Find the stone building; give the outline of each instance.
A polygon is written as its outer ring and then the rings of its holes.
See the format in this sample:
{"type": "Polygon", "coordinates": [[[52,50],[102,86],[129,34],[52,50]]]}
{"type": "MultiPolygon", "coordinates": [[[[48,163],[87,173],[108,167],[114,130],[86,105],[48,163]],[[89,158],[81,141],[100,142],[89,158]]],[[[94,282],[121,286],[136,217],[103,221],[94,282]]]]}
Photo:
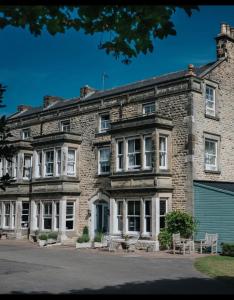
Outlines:
{"type": "Polygon", "coordinates": [[[92,239],[98,229],[113,233],[131,233],[140,232],[141,236],[149,237],[156,240],[161,228],[165,226],[165,213],[177,208],[194,214],[194,182],[199,180],[208,181],[234,181],[234,161],[232,157],[234,146],[234,132],[232,128],[234,117],[234,60],[234,29],[222,23],[220,34],[216,37],[217,51],[217,60],[199,67],[189,64],[188,69],[152,78],[104,91],[98,91],[87,86],[80,89],[80,97],[68,99],[45,95],[42,107],[19,106],[17,112],[7,119],[13,135],[11,142],[17,147],[18,153],[10,163],[1,158],[0,165],[0,175],[8,173],[16,180],[4,191],[0,191],[0,227],[14,231],[17,238],[21,238],[35,231],[58,231],[62,241],[74,238],[81,234],[84,226],[88,225],[92,239]]]}

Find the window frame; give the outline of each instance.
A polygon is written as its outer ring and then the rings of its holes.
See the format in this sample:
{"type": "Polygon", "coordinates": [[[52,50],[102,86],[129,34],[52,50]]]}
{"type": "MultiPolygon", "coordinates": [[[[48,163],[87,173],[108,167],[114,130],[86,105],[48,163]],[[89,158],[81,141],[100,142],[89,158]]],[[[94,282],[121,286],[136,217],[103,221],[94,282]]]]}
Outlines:
{"type": "Polygon", "coordinates": [[[205,136],[204,143],[204,159],[205,171],[218,171],[218,140],[206,137],[205,136]],[[206,142],[213,143],[215,144],[215,155],[209,154],[206,152],[206,142]],[[207,154],[211,156],[214,156],[215,158],[215,165],[211,165],[206,163],[207,158],[207,154]]]}
{"type": "Polygon", "coordinates": [[[127,203],[126,211],[127,209],[126,218],[127,218],[126,221],[127,224],[126,228],[128,233],[139,233],[141,230],[141,200],[139,199],[126,199],[126,205],[127,203]],[[134,223],[134,230],[129,230],[129,226],[130,226],[129,222],[129,218],[138,218],[139,222],[139,230],[135,230],[137,224],[135,219],[134,223]],[[133,215],[129,215],[129,202],[134,202],[134,213],[133,215]],[[136,215],[135,213],[136,209],[135,206],[135,202],[138,202],[139,204],[139,215],[136,215]]]}
{"type": "Polygon", "coordinates": [[[108,113],[103,113],[99,115],[99,133],[103,133],[106,132],[110,130],[110,114],[108,113]],[[106,116],[108,116],[109,120],[105,120],[109,122],[104,122],[106,125],[106,123],[109,125],[106,127],[102,127],[102,118],[106,116]]]}
{"type": "Polygon", "coordinates": [[[67,173],[66,175],[70,177],[75,177],[76,175],[76,162],[77,152],[76,154],[77,150],[76,152],[77,149],[70,147],[68,147],[67,154],[67,173]],[[68,168],[69,162],[72,163],[73,163],[74,169],[74,171],[73,175],[71,172],[69,175],[68,170],[68,168]],[[69,161],[68,158],[69,160],[69,150],[72,151],[74,151],[74,161],[69,161]]]}
{"type": "Polygon", "coordinates": [[[123,139],[119,139],[117,140],[116,141],[116,171],[119,172],[123,171],[124,169],[124,154],[125,156],[124,149],[124,141],[123,139]],[[119,154],[119,143],[122,143],[123,147],[123,153],[121,154],[119,154]],[[120,157],[122,160],[122,168],[119,168],[120,157]]]}
{"type": "Polygon", "coordinates": [[[142,109],[143,115],[148,115],[155,114],[156,110],[156,103],[154,102],[149,102],[144,104],[143,103],[142,109]],[[150,107],[150,111],[148,112],[145,111],[147,107],[150,107]],[[154,109],[152,110],[151,108],[153,107],[154,109]]]}
{"type": "Polygon", "coordinates": [[[98,174],[101,175],[105,175],[110,174],[110,167],[111,167],[110,163],[111,155],[111,151],[110,147],[101,147],[103,148],[98,148],[98,174]],[[109,150],[109,160],[107,161],[101,161],[101,151],[103,150],[109,150]],[[109,162],[109,171],[105,172],[101,172],[101,162],[109,162]]]}
{"type": "Polygon", "coordinates": [[[167,170],[168,168],[168,136],[161,134],[159,134],[159,147],[158,151],[159,155],[159,169],[162,170],[167,170]],[[165,139],[165,150],[161,150],[161,146],[160,139],[163,138],[165,139]],[[165,165],[161,165],[161,154],[164,154],[165,156],[165,165]]]}
{"type": "Polygon", "coordinates": [[[43,151],[44,155],[44,177],[54,177],[55,173],[54,175],[55,158],[56,154],[55,156],[55,149],[53,148],[49,149],[47,149],[43,151]],[[53,153],[53,161],[51,162],[49,161],[48,163],[46,159],[46,154],[50,152],[53,153]],[[52,173],[47,173],[47,164],[53,164],[52,173]]]}
{"type": "Polygon", "coordinates": [[[24,180],[30,180],[32,177],[32,159],[33,155],[29,153],[23,153],[23,177],[24,180]],[[29,173],[29,177],[24,175],[26,174],[25,173],[26,169],[29,169],[25,167],[25,157],[30,157],[30,162],[29,173]]]}
{"type": "Polygon", "coordinates": [[[65,119],[67,120],[61,120],[60,123],[60,128],[62,132],[69,132],[67,133],[71,132],[71,120],[69,119],[65,119]],[[68,127],[68,131],[67,129],[68,127]]]}
{"type": "Polygon", "coordinates": [[[153,141],[152,136],[148,135],[146,135],[145,137],[144,135],[143,148],[143,154],[144,158],[143,163],[143,169],[151,170],[152,169],[152,165],[153,151],[153,141]],[[146,166],[147,159],[146,156],[147,153],[150,153],[151,155],[151,164],[150,166],[146,166]],[[150,139],[151,141],[151,151],[147,150],[146,149],[146,139],[150,139]]]}
{"type": "Polygon", "coordinates": [[[205,113],[208,117],[209,116],[215,117],[216,115],[216,88],[208,84],[205,84],[205,113]],[[208,100],[207,93],[207,89],[213,91],[213,96],[212,94],[213,100],[213,101],[209,99],[208,100]],[[208,102],[214,103],[213,104],[213,108],[209,108],[208,106],[208,102]]]}
{"type": "Polygon", "coordinates": [[[31,136],[31,132],[30,128],[26,128],[22,129],[22,140],[26,140],[30,138],[31,136]],[[27,135],[29,136],[25,136],[25,133],[29,134],[27,135]]]}
{"type": "Polygon", "coordinates": [[[152,200],[150,199],[145,199],[144,202],[144,222],[145,234],[150,235],[152,232],[152,200]],[[147,213],[146,215],[146,205],[147,201],[150,205],[150,212],[149,216],[147,213]],[[147,219],[151,220],[150,221],[150,229],[151,230],[147,231],[147,219]]]}
{"type": "Polygon", "coordinates": [[[141,155],[141,137],[131,137],[126,139],[126,159],[126,169],[129,171],[136,171],[141,170],[142,166],[141,155]],[[130,167],[129,164],[129,158],[130,156],[131,155],[135,157],[135,163],[136,161],[136,155],[140,155],[140,165],[136,165],[136,164],[130,167]],[[134,152],[130,152],[130,154],[129,155],[129,141],[133,141],[132,140],[134,141],[134,152]],[[139,151],[136,151],[136,145],[135,140],[139,140],[140,147],[139,151]]]}
{"type": "Polygon", "coordinates": [[[75,223],[75,201],[73,200],[67,200],[66,205],[66,214],[65,218],[66,216],[65,225],[66,231],[74,231],[75,223]],[[72,203],[73,211],[73,213],[71,214],[67,214],[67,211],[68,203],[72,203]],[[67,229],[67,221],[71,221],[73,222],[73,226],[72,229],[67,229]],[[72,215],[72,217],[68,217],[68,215],[72,215]]]}
{"type": "Polygon", "coordinates": [[[21,229],[27,229],[29,228],[30,216],[30,203],[28,201],[24,201],[22,202],[22,206],[21,221],[21,229]],[[27,216],[28,217],[28,221],[23,221],[23,216],[27,216]],[[24,209],[26,208],[23,208],[23,205],[26,204],[28,205],[28,208],[24,209]],[[23,227],[22,224],[27,224],[27,226],[23,227]],[[24,210],[28,212],[24,213],[24,210]]]}
{"type": "MultiPolygon", "coordinates": [[[[161,227],[161,219],[164,218],[165,220],[166,215],[168,212],[168,203],[169,199],[166,197],[160,197],[159,200],[159,230],[162,231],[160,230],[166,227],[164,226],[165,227],[161,227]],[[165,201],[165,213],[163,214],[161,214],[161,201],[165,201]]],[[[165,224],[165,221],[164,222],[165,224]]]]}
{"type": "Polygon", "coordinates": [[[43,221],[42,226],[42,230],[47,231],[52,231],[53,229],[53,201],[43,201],[42,204],[42,212],[43,216],[42,214],[43,221]],[[51,214],[45,214],[45,204],[51,204],[51,214]],[[51,219],[51,228],[47,229],[45,229],[45,219],[51,219]]]}

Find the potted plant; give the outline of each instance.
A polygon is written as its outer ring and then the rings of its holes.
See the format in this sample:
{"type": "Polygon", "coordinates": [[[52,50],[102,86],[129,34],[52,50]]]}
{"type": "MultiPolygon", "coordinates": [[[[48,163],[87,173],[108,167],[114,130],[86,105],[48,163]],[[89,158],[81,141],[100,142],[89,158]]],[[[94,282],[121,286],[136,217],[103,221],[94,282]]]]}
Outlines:
{"type": "Polygon", "coordinates": [[[76,244],[76,248],[91,248],[91,244],[89,235],[88,228],[86,225],[83,230],[83,232],[82,236],[78,237],[76,244]]]}
{"type": "Polygon", "coordinates": [[[38,242],[40,247],[42,247],[46,245],[47,243],[47,238],[48,240],[47,234],[41,234],[40,233],[38,242]]]}
{"type": "Polygon", "coordinates": [[[48,238],[47,243],[50,244],[55,244],[57,241],[58,233],[56,232],[51,232],[48,234],[48,238]]]}
{"type": "Polygon", "coordinates": [[[103,232],[100,231],[96,233],[94,240],[94,247],[102,247],[103,245],[102,241],[103,239],[103,232]]]}

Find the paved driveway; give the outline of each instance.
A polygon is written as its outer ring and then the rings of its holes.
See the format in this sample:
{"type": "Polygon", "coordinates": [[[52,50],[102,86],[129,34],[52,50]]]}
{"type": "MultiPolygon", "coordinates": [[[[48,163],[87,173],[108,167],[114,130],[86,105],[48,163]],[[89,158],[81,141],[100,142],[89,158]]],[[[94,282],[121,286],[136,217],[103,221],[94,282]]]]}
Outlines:
{"type": "Polygon", "coordinates": [[[86,294],[91,293],[112,294],[215,294],[234,293],[234,287],[222,282],[210,279],[200,273],[193,268],[193,260],[190,256],[176,257],[172,255],[165,256],[156,254],[147,256],[139,254],[113,254],[106,252],[95,250],[79,250],[72,248],[57,247],[45,248],[41,248],[28,242],[22,241],[6,241],[0,240],[0,294],[19,293],[77,293],[86,294]]]}

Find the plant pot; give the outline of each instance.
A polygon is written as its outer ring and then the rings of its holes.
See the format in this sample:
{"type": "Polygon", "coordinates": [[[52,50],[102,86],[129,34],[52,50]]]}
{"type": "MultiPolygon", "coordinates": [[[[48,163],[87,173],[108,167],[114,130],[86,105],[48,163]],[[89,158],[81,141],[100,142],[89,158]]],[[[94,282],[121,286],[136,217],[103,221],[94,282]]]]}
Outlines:
{"type": "Polygon", "coordinates": [[[76,242],[76,248],[91,248],[91,242],[84,243],[80,243],[76,242]]]}
{"type": "Polygon", "coordinates": [[[47,243],[47,241],[45,240],[38,240],[38,243],[40,247],[44,247],[47,243]]]}

